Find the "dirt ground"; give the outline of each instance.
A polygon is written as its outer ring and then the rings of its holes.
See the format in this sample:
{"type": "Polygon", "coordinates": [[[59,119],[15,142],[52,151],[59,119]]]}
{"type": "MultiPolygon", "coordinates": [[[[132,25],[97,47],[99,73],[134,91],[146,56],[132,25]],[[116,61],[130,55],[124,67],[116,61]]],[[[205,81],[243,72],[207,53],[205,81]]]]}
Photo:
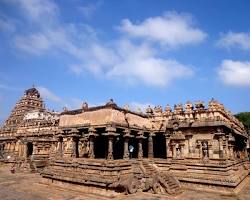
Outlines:
{"type": "Polygon", "coordinates": [[[235,195],[226,195],[214,193],[200,192],[188,190],[189,191],[183,191],[183,193],[175,197],[171,196],[148,194],[150,193],[139,193],[132,195],[124,195],[122,194],[117,197],[113,198],[104,197],[97,194],[89,194],[69,189],[61,188],[57,186],[53,185],[47,185],[42,183],[42,178],[39,174],[29,173],[19,173],[11,174],[9,170],[11,168],[7,165],[0,164],[0,199],[3,200],[105,200],[109,199],[122,200],[159,200],[163,199],[190,200],[235,200],[250,200],[250,182],[241,190],[239,194],[235,195]]]}

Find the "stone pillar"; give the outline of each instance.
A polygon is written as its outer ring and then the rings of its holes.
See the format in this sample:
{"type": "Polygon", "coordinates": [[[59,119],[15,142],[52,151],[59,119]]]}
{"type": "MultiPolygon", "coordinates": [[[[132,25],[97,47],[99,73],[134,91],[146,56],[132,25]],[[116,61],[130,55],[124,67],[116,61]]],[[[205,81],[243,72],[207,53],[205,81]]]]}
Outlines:
{"type": "Polygon", "coordinates": [[[63,154],[63,141],[62,137],[59,137],[58,140],[58,153],[61,158],[63,154]]]}
{"type": "Polygon", "coordinates": [[[175,160],[177,156],[176,153],[176,148],[177,144],[175,143],[173,143],[172,146],[173,151],[173,155],[172,155],[175,160]]]}
{"type": "Polygon", "coordinates": [[[223,145],[223,140],[222,136],[219,136],[219,141],[218,139],[219,143],[219,158],[224,158],[223,145]]]}
{"type": "Polygon", "coordinates": [[[181,150],[180,154],[180,158],[184,158],[184,143],[180,144],[180,152],[181,150]]]}
{"type": "Polygon", "coordinates": [[[23,145],[24,148],[23,149],[24,152],[23,153],[24,158],[26,159],[28,156],[28,152],[27,143],[26,141],[23,145]]]}
{"type": "Polygon", "coordinates": [[[148,139],[148,158],[152,159],[154,157],[153,146],[153,136],[152,138],[153,134],[151,133],[150,132],[148,139]]]}
{"type": "Polygon", "coordinates": [[[124,137],[124,151],[123,158],[125,159],[129,159],[129,154],[128,145],[129,137],[124,137]]]}
{"type": "Polygon", "coordinates": [[[210,141],[208,141],[208,154],[209,158],[213,158],[213,149],[212,142],[210,141]]]}
{"type": "Polygon", "coordinates": [[[94,136],[90,136],[89,139],[89,152],[88,157],[92,159],[95,157],[94,152],[94,136]]]}
{"type": "MultiPolygon", "coordinates": [[[[170,152],[170,136],[169,135],[165,135],[166,143],[166,158],[167,158],[171,157],[170,152]]],[[[172,153],[172,158],[173,156],[173,151],[172,153]]]]}
{"type": "Polygon", "coordinates": [[[107,159],[112,160],[113,158],[113,136],[108,136],[108,155],[107,159]]]}
{"type": "Polygon", "coordinates": [[[142,159],[143,157],[143,151],[142,144],[143,138],[138,138],[138,159],[142,159]]]}

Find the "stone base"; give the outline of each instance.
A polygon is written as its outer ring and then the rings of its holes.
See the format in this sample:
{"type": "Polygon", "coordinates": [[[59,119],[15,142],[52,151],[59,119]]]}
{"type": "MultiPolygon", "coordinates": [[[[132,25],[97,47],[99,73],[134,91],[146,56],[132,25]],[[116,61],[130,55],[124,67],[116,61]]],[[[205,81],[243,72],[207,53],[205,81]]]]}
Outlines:
{"type": "Polygon", "coordinates": [[[78,191],[90,194],[94,194],[96,195],[103,196],[111,198],[113,198],[118,196],[122,193],[119,193],[113,190],[108,189],[104,187],[95,187],[82,184],[78,184],[70,182],[58,180],[47,178],[43,178],[43,179],[41,183],[49,185],[53,184],[54,185],[63,188],[68,189],[70,188],[71,190],[78,191]]]}

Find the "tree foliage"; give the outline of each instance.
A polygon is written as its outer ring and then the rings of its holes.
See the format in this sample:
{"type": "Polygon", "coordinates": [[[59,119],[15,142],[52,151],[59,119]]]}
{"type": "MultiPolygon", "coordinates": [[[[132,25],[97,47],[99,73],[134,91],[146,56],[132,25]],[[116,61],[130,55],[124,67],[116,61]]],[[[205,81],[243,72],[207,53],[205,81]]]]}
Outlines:
{"type": "Polygon", "coordinates": [[[250,129],[250,112],[242,112],[235,115],[235,117],[240,121],[249,129],[250,129]]]}

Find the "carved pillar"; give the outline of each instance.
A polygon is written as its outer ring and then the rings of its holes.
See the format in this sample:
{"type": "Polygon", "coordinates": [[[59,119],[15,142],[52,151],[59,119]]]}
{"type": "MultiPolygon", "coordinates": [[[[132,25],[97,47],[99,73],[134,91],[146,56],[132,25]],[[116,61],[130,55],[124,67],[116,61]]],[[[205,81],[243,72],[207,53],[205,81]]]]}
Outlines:
{"type": "Polygon", "coordinates": [[[27,142],[24,142],[23,147],[24,147],[23,150],[23,155],[25,159],[28,157],[28,153],[27,142]]]}
{"type": "Polygon", "coordinates": [[[128,145],[129,137],[124,137],[124,151],[123,158],[125,159],[129,159],[129,154],[128,145]]]}
{"type": "Polygon", "coordinates": [[[219,142],[219,158],[224,158],[223,145],[223,139],[221,135],[218,140],[219,142]]]}
{"type": "Polygon", "coordinates": [[[154,134],[152,133],[150,133],[148,139],[148,158],[152,159],[154,155],[153,148],[153,138],[154,134]]]}
{"type": "Polygon", "coordinates": [[[142,143],[143,139],[141,138],[139,138],[138,141],[138,159],[142,159],[143,157],[143,152],[142,143]]]}
{"type": "Polygon", "coordinates": [[[168,133],[166,136],[165,134],[166,146],[166,158],[168,158],[172,156],[173,158],[173,151],[171,156],[170,153],[171,153],[170,146],[171,148],[170,141],[170,136],[168,133]]]}
{"type": "Polygon", "coordinates": [[[194,136],[190,133],[186,135],[186,137],[188,141],[188,157],[193,157],[193,155],[191,147],[191,138],[194,136]]]}
{"type": "Polygon", "coordinates": [[[143,131],[139,131],[137,134],[136,138],[138,139],[138,159],[142,159],[143,157],[143,149],[142,142],[143,144],[143,139],[144,139],[146,138],[142,135],[144,134],[143,131]]]}
{"type": "Polygon", "coordinates": [[[225,137],[225,151],[224,149],[225,154],[225,158],[228,159],[229,159],[229,150],[228,141],[228,137],[225,137]]]}
{"type": "Polygon", "coordinates": [[[184,143],[181,143],[180,146],[180,158],[184,158],[184,143]]]}
{"type": "Polygon", "coordinates": [[[174,160],[175,158],[176,160],[177,155],[176,148],[177,148],[177,144],[175,142],[172,144],[173,156],[172,154],[174,160]]]}
{"type": "Polygon", "coordinates": [[[209,158],[213,158],[213,149],[212,142],[210,141],[208,141],[208,154],[209,158]]]}
{"type": "Polygon", "coordinates": [[[108,155],[107,159],[112,160],[113,158],[113,136],[109,135],[111,136],[108,136],[108,155]]]}
{"type": "Polygon", "coordinates": [[[89,141],[89,150],[88,157],[92,159],[95,158],[94,149],[94,138],[97,136],[95,128],[91,127],[90,126],[88,135],[89,141]]]}
{"type": "Polygon", "coordinates": [[[63,153],[63,139],[64,138],[60,137],[58,139],[58,152],[60,157],[62,157],[63,153]]]}
{"type": "Polygon", "coordinates": [[[88,157],[90,158],[94,158],[95,157],[94,152],[94,136],[90,136],[89,139],[89,153],[88,157]]]}

